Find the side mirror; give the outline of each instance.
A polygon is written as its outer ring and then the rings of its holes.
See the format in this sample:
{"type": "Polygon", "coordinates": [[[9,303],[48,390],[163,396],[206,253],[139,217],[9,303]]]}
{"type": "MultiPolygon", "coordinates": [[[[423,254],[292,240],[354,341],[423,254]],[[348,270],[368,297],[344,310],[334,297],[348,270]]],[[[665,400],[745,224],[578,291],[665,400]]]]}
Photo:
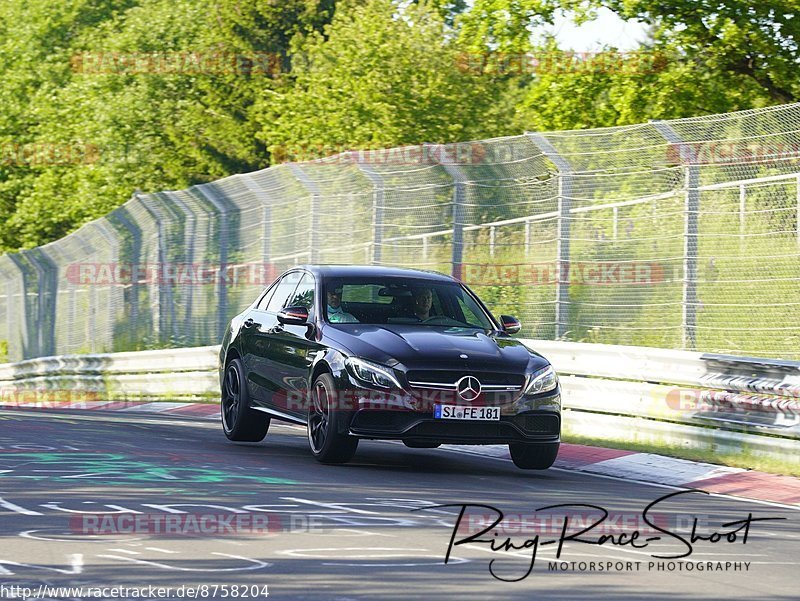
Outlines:
{"type": "Polygon", "coordinates": [[[307,325],[309,316],[308,310],[306,307],[298,306],[293,307],[287,307],[283,309],[278,313],[277,318],[278,322],[285,325],[307,325]]]}
{"type": "Polygon", "coordinates": [[[503,331],[509,334],[514,334],[518,333],[521,329],[521,324],[519,320],[515,317],[506,315],[501,315],[501,322],[503,331]]]}

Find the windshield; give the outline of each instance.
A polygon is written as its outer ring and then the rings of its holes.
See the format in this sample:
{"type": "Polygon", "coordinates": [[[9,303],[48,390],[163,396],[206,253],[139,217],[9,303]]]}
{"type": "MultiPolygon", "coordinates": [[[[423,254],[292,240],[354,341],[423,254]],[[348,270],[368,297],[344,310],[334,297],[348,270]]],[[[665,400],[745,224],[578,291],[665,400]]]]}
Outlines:
{"type": "Polygon", "coordinates": [[[374,277],[370,278],[329,278],[324,282],[323,301],[325,318],[329,323],[393,324],[414,324],[426,326],[464,327],[492,330],[495,326],[490,318],[464,287],[455,282],[441,282],[419,279],[374,277]]]}

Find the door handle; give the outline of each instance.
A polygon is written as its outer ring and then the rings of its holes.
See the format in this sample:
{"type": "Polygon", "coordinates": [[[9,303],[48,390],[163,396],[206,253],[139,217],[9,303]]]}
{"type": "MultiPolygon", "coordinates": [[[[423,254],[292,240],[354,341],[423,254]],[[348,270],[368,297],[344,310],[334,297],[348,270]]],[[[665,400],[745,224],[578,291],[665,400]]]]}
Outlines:
{"type": "Polygon", "coordinates": [[[249,329],[250,328],[256,328],[261,326],[261,324],[256,322],[251,318],[248,318],[243,324],[244,327],[249,329]]]}

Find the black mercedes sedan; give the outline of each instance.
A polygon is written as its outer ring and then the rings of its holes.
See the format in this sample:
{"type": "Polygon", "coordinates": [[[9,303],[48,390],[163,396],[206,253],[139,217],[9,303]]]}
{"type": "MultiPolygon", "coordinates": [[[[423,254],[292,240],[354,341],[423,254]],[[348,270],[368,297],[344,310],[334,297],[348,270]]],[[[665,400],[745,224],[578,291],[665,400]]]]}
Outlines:
{"type": "Polygon", "coordinates": [[[230,440],[256,442],[265,438],[271,418],[306,425],[311,453],[322,463],[345,463],[353,457],[360,439],[401,439],[408,447],[433,448],[443,444],[508,444],[513,462],[522,469],[546,469],[554,463],[560,444],[560,387],[556,373],[546,359],[510,336],[520,330],[519,320],[505,315],[498,322],[473,292],[456,279],[438,273],[396,268],[360,266],[298,266],[284,273],[244,311],[232,319],[223,340],[220,355],[221,413],[224,433],[230,440]]]}

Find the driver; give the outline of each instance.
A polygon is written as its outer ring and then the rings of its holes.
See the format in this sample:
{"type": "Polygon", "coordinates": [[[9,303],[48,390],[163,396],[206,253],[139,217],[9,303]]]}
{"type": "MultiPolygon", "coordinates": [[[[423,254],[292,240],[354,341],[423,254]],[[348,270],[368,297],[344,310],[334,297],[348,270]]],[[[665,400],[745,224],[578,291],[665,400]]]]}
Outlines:
{"type": "Polygon", "coordinates": [[[342,285],[335,287],[331,287],[327,289],[327,312],[328,318],[331,323],[357,323],[358,321],[353,315],[345,311],[341,306],[342,285]]]}
{"type": "Polygon", "coordinates": [[[430,312],[432,305],[432,290],[429,288],[416,288],[412,291],[413,297],[413,307],[415,316],[421,321],[425,321],[431,317],[430,312]]]}

